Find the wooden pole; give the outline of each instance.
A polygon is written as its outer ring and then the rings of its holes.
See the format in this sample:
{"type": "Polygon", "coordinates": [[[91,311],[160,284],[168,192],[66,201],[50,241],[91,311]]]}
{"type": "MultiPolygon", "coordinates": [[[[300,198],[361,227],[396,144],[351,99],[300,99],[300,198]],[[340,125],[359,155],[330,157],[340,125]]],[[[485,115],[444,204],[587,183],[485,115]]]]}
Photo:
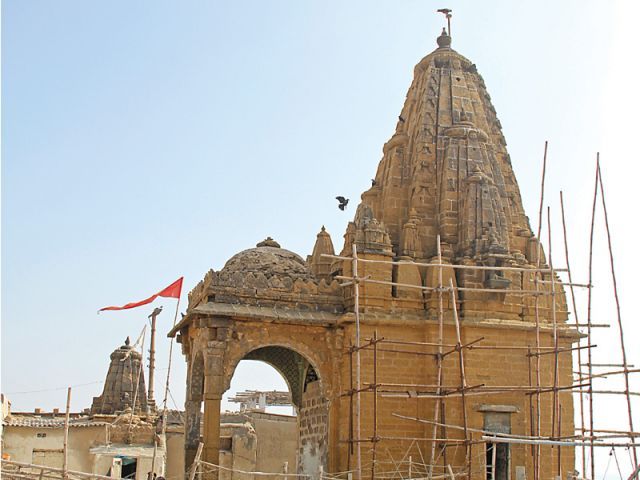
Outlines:
{"type": "Polygon", "coordinates": [[[456,330],[456,343],[459,359],[461,398],[463,414],[463,425],[465,437],[466,449],[467,477],[471,480],[471,447],[468,430],[467,407],[466,403],[465,392],[467,385],[466,380],[464,358],[463,350],[461,347],[462,342],[461,337],[460,324],[458,316],[455,291],[452,277],[449,280],[453,313],[456,330]]]}
{"type": "Polygon", "coordinates": [[[350,345],[349,354],[350,389],[349,392],[349,436],[348,459],[348,470],[352,469],[351,468],[351,458],[354,452],[354,386],[353,363],[353,353],[354,355],[353,345],[350,345]]]}
{"type": "MultiPolygon", "coordinates": [[[[561,190],[560,195],[560,202],[563,233],[565,257],[565,261],[568,275],[570,292],[572,304],[572,309],[574,314],[576,329],[579,329],[579,317],[573,284],[570,263],[568,244],[568,239],[566,225],[563,193],[561,190]]],[[[579,393],[580,417],[580,427],[582,435],[585,435],[584,399],[583,397],[584,391],[581,387],[579,393]]],[[[578,375],[579,383],[583,383],[583,377],[581,349],[577,349],[578,367],[578,375]]],[[[581,470],[583,473],[586,465],[586,446],[581,447],[582,466],[581,470]]]]}
{"type": "MultiPolygon", "coordinates": [[[[151,329],[149,355],[149,367],[148,390],[147,398],[149,410],[154,398],[154,381],[155,359],[155,345],[156,323],[156,318],[162,310],[162,306],[158,308],[155,308],[149,317],[151,320],[151,329]]],[[[157,452],[157,436],[154,430],[154,446],[150,473],[152,478],[155,467],[157,452]]]]}
{"type": "Polygon", "coordinates": [[[373,356],[373,413],[374,421],[373,425],[372,452],[372,459],[371,480],[375,480],[376,468],[376,458],[378,438],[378,396],[377,373],[377,349],[378,339],[377,330],[374,331],[373,356]]]}
{"type": "Polygon", "coordinates": [[[155,345],[156,323],[156,318],[162,310],[162,306],[158,308],[155,308],[148,318],[151,319],[151,333],[150,337],[149,360],[149,369],[148,388],[148,392],[147,397],[148,401],[153,401],[154,397],[154,381],[155,359],[155,345]]]}
{"type": "MultiPolygon", "coordinates": [[[[169,391],[170,376],[171,372],[172,356],[174,337],[171,337],[170,343],[168,365],[163,401],[162,424],[161,436],[165,443],[165,460],[166,462],[167,454],[166,440],[167,416],[168,412],[167,407],[167,403],[169,391]]],[[[180,297],[178,297],[174,314],[173,325],[172,329],[176,327],[180,301],[180,297]]],[[[154,455],[152,464],[155,464],[156,449],[154,447],[154,455]]]]}
{"type": "MultiPolygon", "coordinates": [[[[599,152],[597,156],[595,180],[591,217],[588,268],[588,283],[592,285],[593,269],[593,251],[596,205],[597,199],[599,170],[598,166],[599,158],[599,152]]],[[[587,308],[587,343],[591,346],[591,318],[592,296],[592,289],[588,289],[587,308]]],[[[594,426],[593,411],[593,387],[591,381],[588,386],[589,410],[589,423],[590,431],[593,431],[594,426]]],[[[595,480],[594,438],[592,438],[590,444],[590,465],[591,479],[595,480]]],[[[588,375],[590,379],[593,373],[592,362],[592,356],[591,349],[587,349],[587,355],[588,375]]]]}
{"type": "MultiPolygon", "coordinates": [[[[356,439],[361,440],[361,394],[360,390],[361,380],[361,366],[360,343],[360,326],[359,303],[359,289],[358,266],[357,247],[354,241],[352,245],[352,270],[354,285],[354,303],[356,348],[356,388],[355,409],[356,439]]],[[[362,474],[361,441],[358,441],[356,447],[356,480],[361,480],[362,474]]]]}
{"type": "MultiPolygon", "coordinates": [[[[629,376],[621,313],[617,284],[611,236],[608,219],[608,215],[600,165],[598,157],[597,167],[598,171],[598,178],[601,195],[601,199],[607,236],[610,265],[616,309],[616,315],[619,331],[620,346],[624,373],[627,408],[629,427],[630,431],[634,431],[631,399],[630,395],[629,376]]],[[[637,453],[635,443],[635,438],[631,436],[631,441],[634,445],[631,449],[633,457],[633,465],[635,468],[638,464],[637,453]]]]}
{"type": "MultiPolygon", "coordinates": [[[[541,186],[540,201],[538,219],[536,267],[539,271],[541,263],[541,235],[545,185],[548,144],[545,140],[541,186]]],[[[539,273],[534,274],[536,296],[535,294],[535,329],[536,351],[539,351],[540,345],[540,307],[539,303],[540,297],[537,293],[539,292],[539,273]]],[[[540,449],[537,444],[534,448],[534,480],[540,480],[540,449]]],[[[536,435],[540,437],[541,411],[541,399],[539,393],[536,397],[536,435]]],[[[535,361],[536,387],[540,389],[541,379],[540,356],[537,356],[535,361]]]]}
{"type": "Polygon", "coordinates": [[[204,445],[204,443],[200,442],[197,449],[193,464],[190,466],[189,480],[194,480],[200,461],[201,456],[204,445]]]}
{"type": "MultiPolygon", "coordinates": [[[[562,425],[562,409],[560,404],[558,414],[557,439],[562,437],[561,427],[562,425]]],[[[557,474],[560,479],[561,477],[561,447],[558,447],[557,466],[557,474]]]]}
{"type": "MultiPolygon", "coordinates": [[[[440,239],[440,235],[437,235],[438,277],[438,352],[436,356],[437,374],[437,395],[440,395],[442,391],[443,362],[444,320],[443,292],[443,266],[440,239]]],[[[434,415],[434,422],[438,421],[441,412],[444,408],[444,401],[440,399],[435,402],[434,415]]],[[[435,461],[435,456],[436,442],[434,441],[431,446],[431,454],[428,475],[431,478],[435,461]]],[[[438,426],[434,424],[432,438],[437,438],[437,430],[438,426]]],[[[443,438],[447,435],[443,433],[443,438]]]]}
{"type": "Polygon", "coordinates": [[[496,467],[497,447],[498,443],[492,443],[492,465],[491,476],[491,480],[495,480],[496,478],[496,467]]]}
{"type": "Polygon", "coordinates": [[[71,391],[71,387],[68,387],[66,406],[65,415],[64,432],[63,447],[63,478],[64,480],[68,479],[68,448],[69,426],[70,411],[71,391]]]}
{"type": "Polygon", "coordinates": [[[553,332],[554,352],[553,379],[553,386],[554,386],[552,402],[552,437],[555,436],[556,428],[556,423],[559,413],[559,394],[558,390],[559,360],[559,340],[557,332],[556,300],[555,279],[555,273],[553,269],[552,244],[552,236],[550,212],[550,207],[547,207],[547,219],[549,252],[548,253],[548,263],[551,270],[551,288],[552,316],[553,332]]]}

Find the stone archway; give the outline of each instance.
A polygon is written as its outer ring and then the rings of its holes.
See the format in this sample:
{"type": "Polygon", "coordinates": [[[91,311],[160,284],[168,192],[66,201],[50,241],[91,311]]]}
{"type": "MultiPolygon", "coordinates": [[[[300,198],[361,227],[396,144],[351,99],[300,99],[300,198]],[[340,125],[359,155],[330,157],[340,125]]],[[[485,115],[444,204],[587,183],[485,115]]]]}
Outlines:
{"type": "Polygon", "coordinates": [[[326,470],[328,461],[329,405],[323,385],[317,370],[307,358],[292,348],[279,345],[261,346],[246,353],[234,366],[234,371],[241,360],[253,360],[262,361],[273,367],[283,376],[291,392],[292,400],[297,412],[298,428],[297,473],[316,477],[321,467],[326,470]]]}

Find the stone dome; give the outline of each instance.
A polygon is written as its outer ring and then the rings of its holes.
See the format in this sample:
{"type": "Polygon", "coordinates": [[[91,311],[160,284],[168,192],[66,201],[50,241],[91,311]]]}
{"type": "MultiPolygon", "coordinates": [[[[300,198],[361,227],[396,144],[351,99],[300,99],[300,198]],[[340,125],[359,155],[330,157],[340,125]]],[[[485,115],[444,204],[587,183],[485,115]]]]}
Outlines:
{"type": "Polygon", "coordinates": [[[279,247],[278,243],[270,239],[259,243],[257,247],[245,250],[238,253],[228,260],[222,270],[218,273],[218,278],[224,282],[224,278],[236,277],[239,275],[245,276],[251,273],[255,276],[261,274],[265,276],[267,280],[274,276],[279,277],[288,277],[294,280],[299,278],[306,279],[313,277],[306,263],[300,256],[293,252],[279,247]]]}

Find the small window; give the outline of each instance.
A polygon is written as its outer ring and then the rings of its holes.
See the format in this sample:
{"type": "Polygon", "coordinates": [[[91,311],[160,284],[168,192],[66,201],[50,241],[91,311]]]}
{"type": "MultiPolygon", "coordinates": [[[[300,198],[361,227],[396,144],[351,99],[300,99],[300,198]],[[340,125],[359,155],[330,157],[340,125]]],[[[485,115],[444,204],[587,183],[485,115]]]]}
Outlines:
{"type": "Polygon", "coordinates": [[[230,437],[221,437],[220,440],[220,450],[227,451],[232,451],[232,438],[230,437]]]}
{"type": "Polygon", "coordinates": [[[36,434],[37,438],[46,438],[47,434],[45,433],[40,432],[36,434]]]}

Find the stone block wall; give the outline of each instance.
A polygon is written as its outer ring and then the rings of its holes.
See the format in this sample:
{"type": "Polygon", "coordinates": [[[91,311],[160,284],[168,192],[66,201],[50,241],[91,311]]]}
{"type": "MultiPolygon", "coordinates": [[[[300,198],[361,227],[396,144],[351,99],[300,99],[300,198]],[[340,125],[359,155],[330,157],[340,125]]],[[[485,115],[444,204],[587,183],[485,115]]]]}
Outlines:
{"type": "Polygon", "coordinates": [[[318,477],[321,465],[326,471],[328,458],[328,420],[329,416],[328,401],[322,394],[319,380],[306,385],[306,389],[302,397],[302,405],[299,411],[299,424],[298,463],[298,472],[310,475],[314,478],[318,477]]]}

